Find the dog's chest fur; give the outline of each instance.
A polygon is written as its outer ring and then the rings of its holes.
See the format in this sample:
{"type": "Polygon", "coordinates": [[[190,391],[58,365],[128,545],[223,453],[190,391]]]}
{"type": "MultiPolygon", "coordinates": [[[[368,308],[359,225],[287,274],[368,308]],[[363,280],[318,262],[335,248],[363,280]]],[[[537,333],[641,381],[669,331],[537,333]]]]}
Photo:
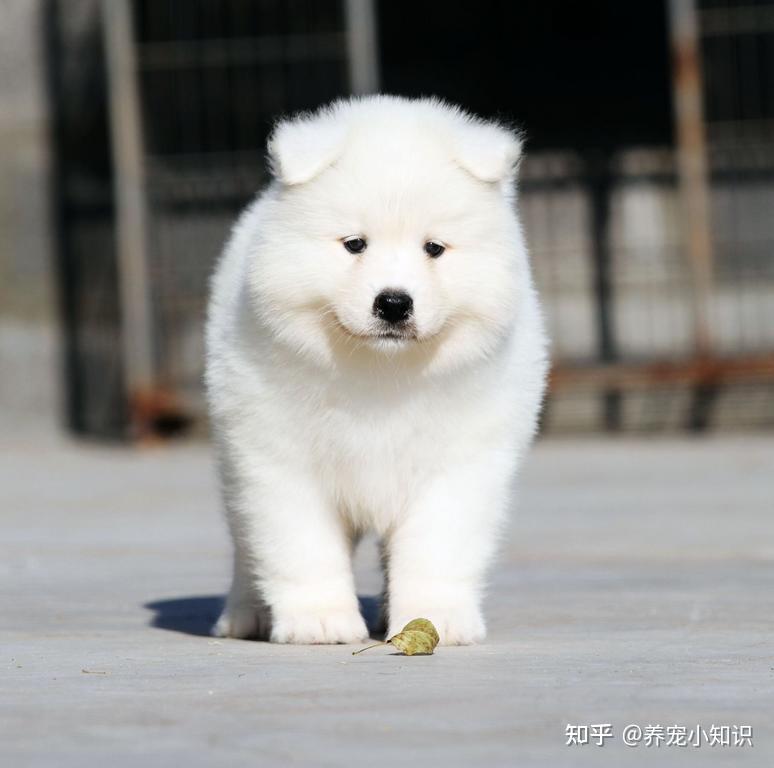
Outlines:
{"type": "Polygon", "coordinates": [[[493,437],[501,431],[504,441],[508,440],[506,396],[496,392],[494,366],[488,365],[477,371],[449,379],[442,385],[392,377],[388,369],[371,380],[349,380],[345,377],[324,381],[298,381],[288,369],[274,384],[272,395],[266,399],[259,424],[271,423],[275,449],[283,442],[297,464],[304,464],[318,478],[330,500],[357,523],[384,530],[420,495],[423,486],[473,459],[493,446],[493,437]]]}

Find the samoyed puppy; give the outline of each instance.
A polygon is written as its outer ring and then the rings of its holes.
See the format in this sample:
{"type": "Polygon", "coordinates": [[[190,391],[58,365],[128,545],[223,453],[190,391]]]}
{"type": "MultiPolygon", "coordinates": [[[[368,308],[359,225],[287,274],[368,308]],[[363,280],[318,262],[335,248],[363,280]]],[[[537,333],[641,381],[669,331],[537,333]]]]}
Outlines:
{"type": "Polygon", "coordinates": [[[507,510],[514,472],[533,435],[544,388],[546,361],[544,332],[516,207],[515,176],[521,152],[521,138],[500,124],[486,122],[438,100],[378,96],[337,102],[316,112],[278,122],[267,146],[274,181],[239,218],[213,277],[207,333],[207,388],[225,504],[234,546],[233,584],[214,634],[232,637],[265,637],[280,643],[351,643],[368,637],[356,594],[350,559],[359,534],[370,529],[382,537],[388,635],[418,616],[431,619],[445,644],[469,644],[485,636],[481,605],[485,577],[507,510]]]}

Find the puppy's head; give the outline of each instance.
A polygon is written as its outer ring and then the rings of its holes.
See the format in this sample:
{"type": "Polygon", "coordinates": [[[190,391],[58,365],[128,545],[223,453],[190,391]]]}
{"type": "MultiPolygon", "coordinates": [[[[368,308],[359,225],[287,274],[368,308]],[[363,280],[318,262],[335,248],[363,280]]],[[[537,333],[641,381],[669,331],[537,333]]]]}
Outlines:
{"type": "Polygon", "coordinates": [[[251,271],[251,288],[256,307],[274,332],[297,349],[329,362],[338,356],[388,355],[410,359],[428,358],[443,366],[487,354],[512,324],[521,289],[527,287],[525,254],[515,210],[514,181],[522,146],[518,136],[498,125],[481,121],[438,101],[374,97],[335,104],[316,113],[279,123],[269,142],[269,159],[277,182],[266,203],[260,223],[259,244],[251,271]]]}

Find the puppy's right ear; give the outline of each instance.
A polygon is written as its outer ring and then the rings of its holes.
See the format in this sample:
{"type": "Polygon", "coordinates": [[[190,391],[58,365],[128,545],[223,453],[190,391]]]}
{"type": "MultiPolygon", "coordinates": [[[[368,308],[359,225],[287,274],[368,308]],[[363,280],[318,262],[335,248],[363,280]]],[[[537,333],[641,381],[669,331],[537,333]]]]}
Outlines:
{"type": "Polygon", "coordinates": [[[330,111],[324,112],[282,121],[277,124],[268,142],[268,153],[271,170],[276,179],[287,185],[297,185],[309,181],[335,162],[342,150],[346,139],[346,128],[341,120],[330,111]]]}

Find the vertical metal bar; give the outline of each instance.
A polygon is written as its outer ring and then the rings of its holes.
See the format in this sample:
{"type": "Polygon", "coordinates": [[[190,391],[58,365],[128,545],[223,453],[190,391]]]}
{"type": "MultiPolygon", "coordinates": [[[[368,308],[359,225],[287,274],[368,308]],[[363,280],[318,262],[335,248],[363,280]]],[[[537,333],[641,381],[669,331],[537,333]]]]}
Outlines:
{"type": "Polygon", "coordinates": [[[136,414],[138,404],[150,396],[155,384],[155,372],[152,309],[148,269],[148,235],[143,141],[130,0],[102,0],[102,23],[108,79],[110,124],[113,160],[117,254],[122,323],[123,366],[131,413],[136,414]]]}
{"type": "MultiPolygon", "coordinates": [[[[596,314],[599,357],[603,363],[611,363],[618,358],[614,319],[614,294],[612,274],[612,257],[610,243],[610,227],[612,182],[610,168],[610,152],[603,150],[594,150],[588,155],[587,164],[589,181],[590,227],[593,266],[594,294],[596,305],[596,314]]],[[[621,423],[622,400],[620,391],[608,387],[603,393],[603,418],[605,430],[613,431],[620,429],[621,423]]]]}
{"type": "Polygon", "coordinates": [[[710,307],[713,290],[713,260],[710,218],[709,180],[703,106],[703,93],[697,12],[695,0],[669,0],[670,30],[672,53],[672,82],[677,143],[677,164],[682,212],[682,223],[692,276],[692,294],[696,353],[700,356],[708,356],[711,351],[710,307]]]}
{"type": "Polygon", "coordinates": [[[60,0],[47,0],[42,9],[42,19],[45,47],[45,81],[50,117],[48,125],[51,151],[49,185],[52,227],[52,242],[56,268],[60,318],[63,332],[61,338],[63,352],[65,424],[75,432],[84,432],[84,421],[80,399],[83,390],[77,352],[77,321],[74,276],[71,240],[68,236],[66,209],[66,174],[63,149],[66,144],[65,122],[63,118],[66,95],[62,78],[64,55],[60,0]]]}
{"type": "Polygon", "coordinates": [[[353,94],[360,95],[378,92],[380,85],[379,56],[375,0],[345,0],[345,8],[350,89],[353,94]]]}

